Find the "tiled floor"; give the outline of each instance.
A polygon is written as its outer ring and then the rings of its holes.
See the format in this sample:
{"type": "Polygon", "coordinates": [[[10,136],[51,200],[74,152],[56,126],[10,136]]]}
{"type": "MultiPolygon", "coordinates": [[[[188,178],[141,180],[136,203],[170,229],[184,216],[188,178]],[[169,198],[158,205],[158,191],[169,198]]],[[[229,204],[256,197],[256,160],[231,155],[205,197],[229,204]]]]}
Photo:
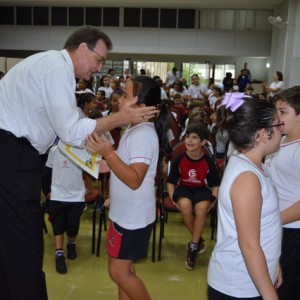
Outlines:
{"type": "MultiPolygon", "coordinates": [[[[165,235],[163,242],[162,261],[151,262],[151,248],[149,248],[149,258],[142,262],[137,263],[135,266],[137,273],[142,279],[147,287],[153,300],[207,300],[206,291],[207,285],[206,280],[207,268],[209,259],[214,243],[210,238],[211,229],[207,226],[204,235],[206,241],[207,251],[203,254],[199,255],[196,268],[192,271],[186,270],[184,263],[186,252],[186,243],[189,241],[190,237],[181,220],[180,214],[176,213],[171,213],[165,228],[165,235]]],[[[45,245],[44,269],[46,276],[49,300],[92,300],[96,299],[107,300],[118,299],[116,286],[109,277],[107,271],[107,256],[105,246],[105,232],[103,232],[100,257],[91,254],[92,218],[92,211],[89,207],[83,214],[81,221],[81,227],[77,240],[78,258],[73,261],[67,261],[68,273],[63,275],[56,273],[54,261],[54,241],[52,231],[51,224],[47,223],[49,233],[44,235],[45,245]]],[[[159,223],[157,225],[157,244],[158,246],[159,223]]],[[[152,240],[150,246],[152,246],[152,240]]]]}

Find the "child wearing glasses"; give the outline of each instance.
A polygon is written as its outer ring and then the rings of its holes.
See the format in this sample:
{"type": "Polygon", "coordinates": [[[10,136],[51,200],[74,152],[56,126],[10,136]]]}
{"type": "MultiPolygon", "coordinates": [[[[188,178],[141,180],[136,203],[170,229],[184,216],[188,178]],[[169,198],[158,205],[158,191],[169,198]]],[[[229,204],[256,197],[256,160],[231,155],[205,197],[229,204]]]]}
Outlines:
{"type": "Polygon", "coordinates": [[[110,204],[109,217],[111,221],[107,236],[107,249],[109,257],[109,273],[112,279],[118,284],[119,299],[138,299],[149,300],[150,296],[142,280],[136,275],[133,262],[145,258],[147,254],[149,241],[156,217],[156,206],[154,182],[159,156],[168,150],[168,106],[161,101],[161,93],[160,88],[152,78],[145,76],[140,76],[127,81],[123,94],[119,99],[120,108],[128,101],[136,99],[136,103],[132,106],[136,108],[143,106],[160,106],[160,111],[157,117],[151,122],[146,121],[139,124],[130,124],[122,136],[116,153],[112,146],[104,135],[94,135],[88,136],[86,146],[89,151],[97,152],[103,156],[111,169],[110,188],[110,204]]]}
{"type": "Polygon", "coordinates": [[[282,124],[279,119],[274,105],[265,100],[246,96],[242,93],[226,93],[218,114],[217,124],[228,131],[230,139],[237,150],[231,155],[223,176],[218,197],[218,218],[217,241],[209,263],[208,276],[208,300],[240,299],[278,299],[276,290],[282,282],[279,262],[281,243],[281,225],[277,193],[269,175],[267,167],[262,163],[264,157],[278,150],[282,134],[282,124]]]}
{"type": "Polygon", "coordinates": [[[270,170],[271,176],[278,192],[279,198],[279,202],[283,227],[282,250],[280,261],[282,270],[283,282],[281,286],[278,290],[279,295],[279,299],[298,299],[300,294],[300,201],[300,86],[297,86],[284,90],[274,97],[280,121],[284,124],[283,129],[284,136],[281,142],[279,151],[267,162],[271,165],[270,170]]]}

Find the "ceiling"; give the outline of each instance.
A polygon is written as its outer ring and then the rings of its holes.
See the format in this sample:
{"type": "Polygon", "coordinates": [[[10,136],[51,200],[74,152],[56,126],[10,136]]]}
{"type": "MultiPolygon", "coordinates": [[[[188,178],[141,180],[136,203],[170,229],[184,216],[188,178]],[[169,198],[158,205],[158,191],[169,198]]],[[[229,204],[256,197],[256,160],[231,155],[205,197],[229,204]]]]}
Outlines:
{"type": "Polygon", "coordinates": [[[154,7],[159,8],[163,7],[174,8],[224,8],[232,9],[233,8],[240,9],[273,9],[287,1],[288,0],[162,0],[116,0],[84,0],[86,1],[78,0],[15,0],[17,1],[9,0],[0,0],[0,5],[17,6],[72,6],[117,7],[154,7]]]}

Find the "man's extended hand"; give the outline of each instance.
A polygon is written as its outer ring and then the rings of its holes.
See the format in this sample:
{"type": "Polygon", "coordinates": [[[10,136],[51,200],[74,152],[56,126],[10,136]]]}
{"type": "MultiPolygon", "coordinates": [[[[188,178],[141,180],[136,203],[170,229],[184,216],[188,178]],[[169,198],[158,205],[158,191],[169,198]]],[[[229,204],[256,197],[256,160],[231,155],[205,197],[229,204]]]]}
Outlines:
{"type": "Polygon", "coordinates": [[[137,97],[135,97],[134,100],[130,101],[125,101],[120,108],[119,112],[121,116],[122,120],[124,120],[124,124],[131,124],[140,123],[148,120],[154,117],[158,112],[158,111],[155,106],[147,107],[145,106],[137,107],[133,105],[137,103],[137,97]]]}

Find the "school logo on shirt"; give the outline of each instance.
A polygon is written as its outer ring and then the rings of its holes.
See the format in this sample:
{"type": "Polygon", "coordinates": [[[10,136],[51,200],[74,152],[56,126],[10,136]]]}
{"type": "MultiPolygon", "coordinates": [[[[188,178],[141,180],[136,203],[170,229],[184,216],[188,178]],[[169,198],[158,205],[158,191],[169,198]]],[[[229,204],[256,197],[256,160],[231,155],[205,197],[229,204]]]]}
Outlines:
{"type": "Polygon", "coordinates": [[[183,180],[183,182],[187,182],[200,184],[201,182],[197,177],[197,170],[195,169],[190,169],[188,173],[188,176],[189,178],[185,180],[183,180]]]}
{"type": "Polygon", "coordinates": [[[190,178],[196,178],[197,176],[197,171],[195,169],[191,169],[188,174],[190,178]]]}
{"type": "Polygon", "coordinates": [[[62,164],[62,168],[69,168],[69,164],[68,160],[64,160],[62,164]]]}

